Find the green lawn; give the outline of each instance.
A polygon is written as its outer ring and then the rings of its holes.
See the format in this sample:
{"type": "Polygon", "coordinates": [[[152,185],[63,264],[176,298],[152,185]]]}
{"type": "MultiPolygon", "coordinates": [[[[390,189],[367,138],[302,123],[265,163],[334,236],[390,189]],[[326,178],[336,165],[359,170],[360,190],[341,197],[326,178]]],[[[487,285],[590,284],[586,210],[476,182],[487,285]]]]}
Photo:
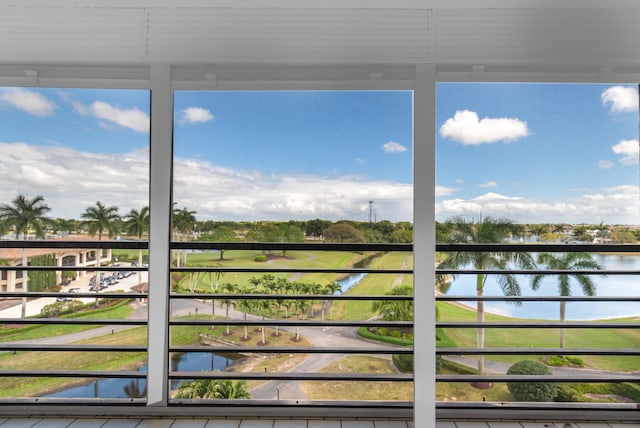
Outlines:
{"type": "MultiPolygon", "coordinates": [[[[61,325],[52,324],[50,325],[33,325],[9,329],[0,331],[0,342],[8,342],[58,336],[89,330],[100,327],[95,325],[61,325]]],[[[130,315],[133,309],[127,302],[124,302],[105,309],[91,310],[82,313],[60,317],[63,318],[86,319],[125,319],[130,315]]]]}
{"type": "MultiPolygon", "coordinates": [[[[625,320],[612,320],[610,329],[566,329],[566,348],[640,348],[640,329],[615,329],[615,323],[625,320]]],[[[559,330],[547,328],[522,330],[505,328],[486,329],[485,347],[553,348],[559,346],[559,330]]],[[[578,356],[585,362],[586,366],[597,369],[604,369],[626,371],[638,370],[638,357],[597,356],[578,356]]],[[[475,312],[455,304],[439,301],[438,306],[440,321],[475,321],[475,312]]],[[[460,347],[476,347],[476,329],[472,328],[463,329],[459,328],[446,329],[446,334],[460,347]]],[[[512,318],[486,313],[486,321],[532,321],[523,319],[512,318]]],[[[486,359],[507,362],[515,362],[524,358],[517,356],[491,356],[486,359]]]]}
{"type": "MultiPolygon", "coordinates": [[[[350,295],[384,295],[396,286],[407,285],[412,286],[413,279],[411,275],[385,274],[369,274],[360,282],[349,289],[345,294],[350,295]]],[[[336,301],[334,304],[334,319],[367,320],[371,318],[375,315],[372,309],[373,301],[336,301]]],[[[412,258],[410,254],[403,252],[388,252],[372,260],[371,268],[382,269],[395,269],[412,268],[412,258]]]]}

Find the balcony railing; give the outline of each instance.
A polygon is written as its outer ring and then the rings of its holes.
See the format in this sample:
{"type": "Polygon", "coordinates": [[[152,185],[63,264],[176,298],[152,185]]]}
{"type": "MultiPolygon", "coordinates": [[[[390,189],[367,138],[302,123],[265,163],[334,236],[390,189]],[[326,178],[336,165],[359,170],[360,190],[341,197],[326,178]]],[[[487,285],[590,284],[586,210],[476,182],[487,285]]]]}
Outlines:
{"type": "MultiPolygon", "coordinates": [[[[140,332],[137,343],[128,342],[127,334],[117,335],[120,329],[148,326],[147,317],[121,318],[101,318],[99,313],[90,318],[70,317],[0,317],[4,326],[51,326],[101,329],[114,339],[105,343],[89,340],[68,342],[56,339],[15,341],[0,337],[0,381],[41,379],[44,393],[23,392],[18,381],[15,394],[0,398],[0,405],[53,403],[65,405],[80,402],[98,405],[146,406],[144,387],[151,382],[143,366],[150,352],[163,352],[169,362],[177,363],[185,355],[215,354],[235,359],[249,356],[255,364],[252,371],[248,364],[238,371],[235,366],[201,370],[169,363],[163,376],[169,384],[167,403],[172,408],[228,409],[233,407],[317,409],[331,408],[346,411],[409,416],[413,408],[412,399],[327,398],[309,399],[304,395],[291,395],[291,384],[298,388],[322,384],[337,388],[349,384],[414,385],[413,373],[383,372],[374,367],[344,368],[328,365],[286,365],[315,355],[330,363],[349,356],[367,356],[388,359],[393,355],[413,355],[413,347],[361,340],[354,332],[359,328],[415,331],[412,320],[387,321],[374,317],[329,317],[327,309],[339,303],[362,302],[369,310],[373,302],[413,302],[413,296],[389,295],[383,292],[369,294],[283,291],[257,293],[241,289],[221,291],[225,282],[245,283],[264,274],[296,279],[304,275],[323,275],[328,278],[365,273],[375,279],[413,275],[411,266],[330,267],[320,264],[220,263],[213,256],[200,264],[189,261],[186,266],[171,265],[168,269],[172,290],[165,293],[170,309],[164,320],[169,334],[167,349],[146,349],[146,331],[140,332]],[[261,394],[247,399],[177,398],[178,383],[201,379],[250,383],[252,391],[262,390],[261,394]],[[86,384],[101,379],[126,379],[131,387],[129,397],[86,396],[71,398],[51,396],[56,387],[46,385],[50,379],[66,379],[65,384],[86,384]],[[325,309],[324,317],[318,312],[310,319],[309,303],[299,316],[286,315],[259,303],[285,301],[294,309],[298,302],[312,302],[316,310],[325,309]],[[257,341],[264,334],[286,333],[290,339],[302,328],[316,341],[257,341]],[[62,363],[76,353],[94,356],[96,363],[83,368],[62,363]],[[132,362],[127,368],[108,366],[109,355],[132,355],[132,362]],[[252,341],[225,340],[226,329],[240,331],[251,330],[252,341]],[[35,368],[14,363],[24,356],[37,353],[42,364],[35,368]],[[184,340],[184,333],[211,336],[203,341],[184,340]],[[334,345],[331,340],[332,333],[354,339],[334,345]],[[190,275],[203,283],[189,291],[187,284],[190,275]],[[250,301],[256,304],[242,313],[241,306],[250,301]],[[258,359],[277,361],[274,365],[256,363],[258,359]],[[236,312],[227,318],[226,308],[234,308],[236,312]]],[[[490,389],[505,383],[572,385],[623,385],[633,392],[640,383],[640,351],[638,310],[635,317],[622,320],[596,320],[569,320],[498,317],[479,322],[472,318],[459,319],[441,312],[435,327],[449,335],[467,339],[452,340],[434,352],[446,361],[466,361],[466,366],[457,362],[457,371],[449,369],[436,375],[436,390],[457,385],[469,389],[473,385],[492,388],[471,398],[436,402],[441,417],[460,417],[466,413],[491,419],[510,411],[593,412],[622,418],[637,411],[637,399],[629,402],[522,402],[503,394],[500,399],[490,398],[490,389]],[[625,362],[624,368],[611,368],[559,370],[547,375],[514,375],[492,370],[477,374],[473,367],[480,355],[490,362],[509,364],[522,359],[541,359],[552,356],[604,357],[625,362]],[[591,343],[587,346],[527,346],[527,338],[558,334],[564,328],[568,335],[586,331],[628,331],[628,343],[591,343]],[[482,348],[473,344],[475,331],[480,328],[488,332],[517,331],[524,339],[514,343],[493,341],[482,348]]],[[[173,242],[170,247],[174,255],[186,251],[201,255],[216,250],[252,254],[267,252],[333,253],[404,253],[411,258],[412,244],[239,243],[173,242]]],[[[475,288],[464,294],[455,284],[448,293],[435,297],[441,310],[441,304],[471,305],[478,301],[550,304],[584,302],[589,304],[621,302],[633,308],[640,308],[640,291],[624,295],[554,296],[555,289],[523,296],[475,295],[475,288]]],[[[603,254],[640,254],[640,245],[467,245],[437,244],[437,253],[496,251],[559,252],[583,252],[603,254]]],[[[146,242],[0,241],[0,248],[26,249],[106,249],[149,250],[146,242]]],[[[540,267],[533,270],[512,269],[508,272],[521,278],[523,289],[530,275],[585,275],[629,278],[632,282],[640,273],[640,269],[578,270],[546,270],[540,267]]],[[[119,272],[123,266],[7,266],[0,266],[0,272],[119,272]]],[[[143,308],[149,295],[144,289],[135,294],[110,290],[75,293],[73,298],[134,299],[143,308]]],[[[2,291],[0,299],[48,299],[69,297],[69,292],[26,292],[2,291]]],[[[503,270],[466,269],[436,270],[439,275],[502,275],[503,270]]],[[[147,272],[147,266],[127,266],[126,270],[147,272]]],[[[433,286],[431,282],[414,286],[433,286]]],[[[464,309],[473,314],[473,307],[464,309]]]]}
{"type": "MultiPolygon", "coordinates": [[[[461,320],[443,314],[436,325],[439,332],[459,338],[462,331],[467,333],[466,339],[436,349],[436,354],[445,361],[454,361],[454,368],[436,375],[437,389],[446,401],[438,401],[439,415],[459,415],[462,408],[479,414],[502,415],[507,418],[510,413],[535,410],[541,411],[590,414],[594,417],[605,413],[630,416],[636,413],[640,394],[640,288],[629,287],[634,291],[627,293],[597,293],[591,296],[582,294],[578,281],[573,284],[573,295],[556,296],[558,279],[563,276],[570,281],[580,276],[592,278],[596,286],[607,278],[625,279],[629,285],[635,282],[640,271],[633,263],[626,269],[548,269],[544,266],[538,266],[534,269],[479,269],[471,266],[460,269],[436,269],[438,275],[473,278],[468,281],[473,285],[461,293],[454,281],[447,293],[436,296],[437,304],[461,305],[473,312],[474,316],[461,320]],[[478,275],[484,281],[506,273],[518,278],[523,291],[527,289],[532,276],[543,275],[551,281],[531,295],[504,296],[500,291],[476,293],[478,275]],[[535,316],[535,312],[524,316],[514,307],[533,303],[557,306],[561,302],[568,306],[578,302],[595,306],[589,319],[560,321],[556,312],[555,317],[535,316]],[[546,374],[509,374],[504,370],[521,360],[547,361],[554,355],[561,365],[573,356],[576,367],[555,367],[551,364],[546,374]],[[496,398],[496,390],[508,391],[503,385],[530,385],[529,391],[551,385],[558,390],[554,398],[532,399],[519,401],[512,396],[496,398]],[[507,302],[514,308],[508,316],[495,316],[480,322],[475,317],[476,302],[507,302]],[[600,319],[595,304],[609,304],[624,303],[626,312],[617,319],[600,319]],[[464,386],[472,391],[476,388],[475,398],[453,401],[446,390],[453,385],[464,386]],[[564,348],[548,344],[556,341],[562,328],[571,339],[564,348]],[[491,334],[491,343],[479,347],[475,337],[481,328],[487,337],[491,334]],[[479,358],[484,358],[486,364],[494,363],[482,373],[474,366],[479,358]],[[582,359],[597,362],[597,367],[577,367],[582,359]],[[578,391],[577,395],[569,396],[568,391],[578,391]]],[[[626,257],[629,262],[640,250],[638,245],[456,244],[437,244],[441,257],[456,252],[483,253],[525,252],[530,253],[584,253],[597,254],[601,257],[626,257]]]]}

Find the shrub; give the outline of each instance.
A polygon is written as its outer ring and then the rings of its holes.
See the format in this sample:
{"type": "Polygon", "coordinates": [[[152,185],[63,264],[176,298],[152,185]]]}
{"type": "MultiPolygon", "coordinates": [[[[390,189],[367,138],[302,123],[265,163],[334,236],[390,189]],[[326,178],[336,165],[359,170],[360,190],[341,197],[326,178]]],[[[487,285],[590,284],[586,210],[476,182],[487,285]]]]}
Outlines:
{"type": "Polygon", "coordinates": [[[564,366],[581,368],[584,367],[584,363],[582,359],[572,356],[565,356],[553,355],[546,360],[546,364],[552,366],[560,367],[564,366]]]}
{"type": "MultiPolygon", "coordinates": [[[[542,402],[552,401],[557,395],[557,387],[555,383],[539,382],[508,382],[507,385],[509,390],[517,401],[542,402]]],[[[528,360],[523,360],[512,365],[507,372],[508,375],[552,375],[551,371],[542,363],[538,361],[528,360]]]]}
{"type": "Polygon", "coordinates": [[[398,369],[400,371],[404,373],[413,373],[413,363],[414,359],[412,354],[393,354],[392,359],[394,364],[398,369]]]}
{"type": "Polygon", "coordinates": [[[254,261],[259,262],[266,262],[267,260],[267,256],[263,254],[260,254],[255,256],[254,261]]]}
{"type": "Polygon", "coordinates": [[[640,384],[636,384],[628,382],[617,384],[612,385],[612,390],[615,394],[623,396],[631,399],[637,403],[640,403],[640,384]]]}
{"type": "Polygon", "coordinates": [[[72,300],[68,301],[58,301],[48,305],[46,305],[41,309],[40,316],[46,318],[53,318],[57,317],[61,315],[73,313],[78,311],[82,309],[84,305],[81,301],[77,300],[72,300]]]}

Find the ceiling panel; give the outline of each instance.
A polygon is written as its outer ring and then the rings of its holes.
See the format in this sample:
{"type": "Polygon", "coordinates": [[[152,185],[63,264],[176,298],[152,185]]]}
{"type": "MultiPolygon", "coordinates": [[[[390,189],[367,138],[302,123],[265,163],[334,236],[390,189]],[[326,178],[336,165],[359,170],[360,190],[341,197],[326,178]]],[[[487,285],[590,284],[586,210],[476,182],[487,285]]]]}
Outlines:
{"type": "Polygon", "coordinates": [[[148,34],[147,59],[152,60],[172,59],[183,62],[240,63],[402,63],[426,62],[428,57],[428,32],[430,17],[430,11],[417,10],[311,9],[150,9],[147,16],[148,34]]]}
{"type": "Polygon", "coordinates": [[[87,8],[37,8],[5,7],[0,14],[0,58],[2,62],[17,61],[96,62],[140,60],[144,54],[144,10],[95,9],[87,8]]]}
{"type": "Polygon", "coordinates": [[[434,28],[433,53],[435,62],[498,63],[556,63],[560,64],[583,63],[597,63],[608,64],[637,62],[640,58],[640,26],[638,26],[640,11],[636,9],[624,10],[563,9],[557,10],[489,9],[479,10],[434,10],[434,28]]]}

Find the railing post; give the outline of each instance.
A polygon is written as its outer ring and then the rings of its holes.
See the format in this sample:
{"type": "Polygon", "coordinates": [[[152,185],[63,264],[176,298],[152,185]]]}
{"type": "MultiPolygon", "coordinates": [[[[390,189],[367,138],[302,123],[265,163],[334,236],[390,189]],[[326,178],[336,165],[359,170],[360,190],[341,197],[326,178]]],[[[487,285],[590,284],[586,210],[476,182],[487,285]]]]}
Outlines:
{"type": "Polygon", "coordinates": [[[169,330],[168,326],[170,282],[169,278],[171,223],[172,152],[173,98],[171,83],[171,68],[167,65],[152,65],[150,70],[151,90],[150,186],[150,214],[148,291],[149,295],[148,312],[148,371],[147,406],[166,406],[168,401],[168,362],[169,330]]]}
{"type": "Polygon", "coordinates": [[[414,422],[416,427],[435,426],[435,295],[434,291],[435,269],[435,132],[435,86],[436,80],[435,65],[431,64],[416,65],[414,100],[414,276],[414,373],[415,377],[414,422]]]}

